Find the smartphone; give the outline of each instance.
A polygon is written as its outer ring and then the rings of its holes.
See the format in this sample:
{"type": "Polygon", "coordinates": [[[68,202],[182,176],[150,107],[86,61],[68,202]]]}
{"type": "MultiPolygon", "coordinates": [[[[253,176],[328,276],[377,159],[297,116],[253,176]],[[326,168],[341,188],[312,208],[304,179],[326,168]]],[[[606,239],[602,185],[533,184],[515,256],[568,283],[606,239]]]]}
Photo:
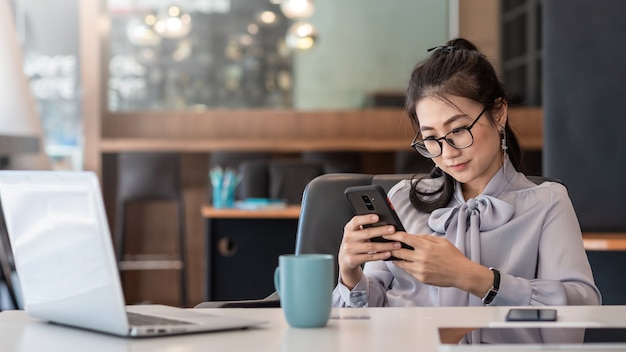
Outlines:
{"type": "Polygon", "coordinates": [[[511,308],[508,312],[505,318],[506,321],[556,321],[557,317],[557,313],[556,309],[549,309],[545,308],[539,309],[519,308],[511,308]]]}
{"type": "MultiPolygon", "coordinates": [[[[397,231],[405,231],[404,227],[401,222],[391,204],[384,189],[379,185],[367,185],[363,186],[355,186],[346,188],[345,194],[355,214],[358,215],[377,214],[380,220],[374,224],[365,225],[364,227],[372,227],[389,225],[393,225],[397,231]]],[[[383,237],[371,238],[371,241],[378,242],[391,242],[383,237]]],[[[413,247],[402,242],[402,248],[413,249],[413,247]]],[[[386,260],[398,260],[398,258],[392,256],[386,260]]]]}

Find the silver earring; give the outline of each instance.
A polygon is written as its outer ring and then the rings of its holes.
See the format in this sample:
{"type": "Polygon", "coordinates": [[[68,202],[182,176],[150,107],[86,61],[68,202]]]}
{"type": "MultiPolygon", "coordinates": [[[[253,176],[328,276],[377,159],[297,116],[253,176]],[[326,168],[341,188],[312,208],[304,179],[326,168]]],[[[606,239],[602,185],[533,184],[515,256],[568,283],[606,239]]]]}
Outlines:
{"type": "MultiPolygon", "coordinates": [[[[500,131],[501,137],[501,148],[503,151],[503,158],[505,157],[507,152],[505,151],[509,148],[508,147],[506,143],[506,133],[504,128],[500,131]]],[[[503,164],[503,174],[505,177],[506,179],[506,161],[504,161],[503,164]]]]}

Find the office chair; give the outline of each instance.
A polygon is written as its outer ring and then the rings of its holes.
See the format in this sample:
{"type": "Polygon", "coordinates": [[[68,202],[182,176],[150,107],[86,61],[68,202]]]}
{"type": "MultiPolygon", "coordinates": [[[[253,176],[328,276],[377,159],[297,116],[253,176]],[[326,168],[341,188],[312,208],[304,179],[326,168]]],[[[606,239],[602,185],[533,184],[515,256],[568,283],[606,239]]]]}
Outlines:
{"type": "MultiPolygon", "coordinates": [[[[344,191],[347,187],[374,184],[381,185],[386,192],[394,185],[404,179],[410,179],[413,174],[388,174],[378,175],[347,173],[338,173],[336,174],[324,174],[312,180],[306,187],[303,197],[296,238],[295,254],[316,253],[333,254],[335,263],[335,272],[334,281],[337,282],[338,274],[337,256],[342,239],[344,225],[355,215],[344,195],[344,191]]],[[[217,301],[199,303],[195,308],[215,308],[220,307],[224,308],[245,307],[255,308],[262,307],[279,307],[280,303],[278,295],[274,293],[269,296],[260,300],[228,301],[217,302],[217,301]]],[[[538,185],[545,181],[559,181],[541,177],[527,177],[538,185]]]]}
{"type": "Polygon", "coordinates": [[[185,237],[186,233],[184,203],[180,170],[180,159],[178,153],[138,153],[130,152],[118,154],[118,172],[117,185],[115,230],[114,239],[116,254],[120,271],[131,270],[179,270],[180,284],[180,298],[181,306],[185,307],[187,303],[187,276],[186,243],[185,237]],[[152,254],[130,255],[125,252],[125,245],[126,205],[132,202],[139,202],[162,201],[161,200],[177,202],[178,209],[177,254],[152,254]]]}
{"type": "Polygon", "coordinates": [[[394,154],[394,173],[400,174],[411,173],[411,174],[418,173],[428,173],[432,169],[434,165],[433,161],[412,150],[403,150],[401,151],[396,151],[394,154]]]}

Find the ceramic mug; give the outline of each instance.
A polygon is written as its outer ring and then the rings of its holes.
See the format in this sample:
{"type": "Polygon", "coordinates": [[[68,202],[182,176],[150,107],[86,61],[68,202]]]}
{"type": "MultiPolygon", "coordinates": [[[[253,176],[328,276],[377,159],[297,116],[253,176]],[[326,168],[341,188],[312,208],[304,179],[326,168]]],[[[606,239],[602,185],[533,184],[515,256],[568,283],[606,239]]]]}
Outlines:
{"type": "Polygon", "coordinates": [[[295,255],[291,254],[279,256],[279,264],[274,273],[274,281],[275,287],[280,297],[281,306],[288,324],[293,327],[302,328],[322,327],[327,324],[331,310],[332,293],[334,286],[333,280],[334,274],[334,266],[333,256],[329,254],[307,254],[295,255]]]}

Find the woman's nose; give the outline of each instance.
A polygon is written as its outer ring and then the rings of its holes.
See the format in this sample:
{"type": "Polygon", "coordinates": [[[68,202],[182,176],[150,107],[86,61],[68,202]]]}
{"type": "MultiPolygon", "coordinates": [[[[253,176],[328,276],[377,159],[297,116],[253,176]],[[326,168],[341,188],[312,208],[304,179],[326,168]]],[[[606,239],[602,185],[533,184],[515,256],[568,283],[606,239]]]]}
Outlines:
{"type": "Polygon", "coordinates": [[[441,155],[444,159],[447,158],[452,158],[457,156],[460,154],[460,150],[451,146],[450,144],[445,141],[442,141],[442,146],[441,144],[442,151],[441,155]]]}

